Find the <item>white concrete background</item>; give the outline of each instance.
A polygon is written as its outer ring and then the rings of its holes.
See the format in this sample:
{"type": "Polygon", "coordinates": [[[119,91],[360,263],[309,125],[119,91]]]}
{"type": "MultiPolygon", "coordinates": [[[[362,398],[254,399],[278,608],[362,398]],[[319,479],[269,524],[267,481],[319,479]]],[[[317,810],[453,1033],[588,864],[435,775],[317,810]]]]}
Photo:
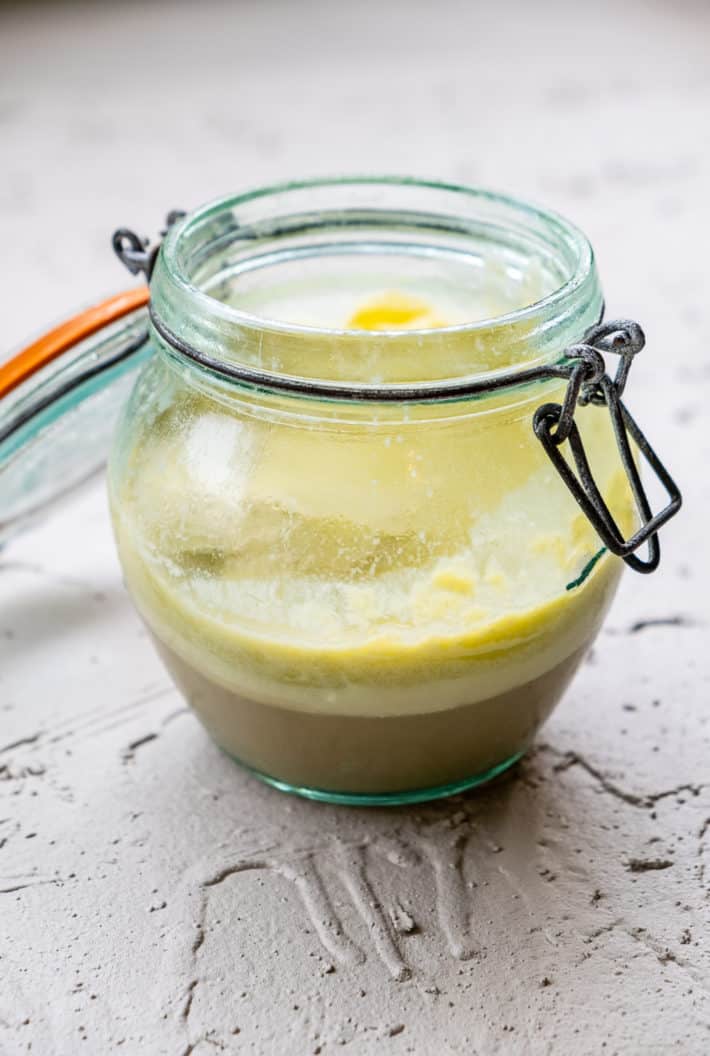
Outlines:
{"type": "Polygon", "coordinates": [[[381,2],[285,2],[0,5],[0,222],[2,351],[84,302],[127,284],[107,245],[110,231],[122,222],[153,234],[170,206],[190,207],[223,192],[293,175],[366,170],[398,171],[478,182],[532,197],[567,214],[586,229],[597,249],[610,313],[637,316],[650,339],[633,375],[628,400],[685,487],[687,510],[665,533],[663,570],[649,580],[629,574],[597,647],[539,744],[513,777],[482,793],[416,810],[354,811],[288,800],[242,774],[216,751],[172,690],[123,592],[100,485],[9,547],[0,562],[0,1052],[41,1054],[329,1054],[625,1054],[710,1052],[710,820],[707,485],[710,305],[707,262],[710,225],[710,4],[687,0],[578,3],[381,2]],[[450,892],[458,892],[460,912],[446,915],[450,892]]]}

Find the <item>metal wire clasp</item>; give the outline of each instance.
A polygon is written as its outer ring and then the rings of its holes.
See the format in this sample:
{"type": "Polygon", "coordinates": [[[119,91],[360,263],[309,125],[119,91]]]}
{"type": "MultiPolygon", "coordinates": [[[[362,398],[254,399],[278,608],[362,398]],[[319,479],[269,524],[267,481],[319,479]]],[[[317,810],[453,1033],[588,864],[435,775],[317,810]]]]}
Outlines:
{"type": "MultiPolygon", "coordinates": [[[[149,240],[138,236],[133,230],[126,228],[118,228],[112,236],[112,246],[119,259],[132,275],[144,274],[147,281],[150,281],[160,248],[161,240],[152,245],[149,240]]],[[[171,210],[167,215],[164,229],[160,233],[162,239],[172,225],[187,214],[184,210],[171,210]]]]}
{"type": "Polygon", "coordinates": [[[539,407],[534,416],[533,428],[561,478],[608,549],[638,572],[649,573],[657,568],[661,556],[657,532],[680,508],[682,500],[677,486],[621,400],[633,358],[644,347],[645,339],[641,326],[631,320],[616,320],[598,324],[585,333],[583,342],[566,349],[566,357],[572,361],[566,393],[562,404],[548,403],[539,407]],[[621,461],[641,519],[641,527],[626,540],[594,481],[574,414],[577,403],[604,405],[608,408],[621,461]],[[669,501],[657,514],[652,513],[630,442],[630,438],[666,491],[669,501]],[[613,381],[607,374],[602,352],[613,352],[621,357],[613,381]],[[564,455],[561,447],[568,440],[576,471],[564,455]],[[643,543],[648,543],[648,556],[644,561],[634,553],[643,543]]]}

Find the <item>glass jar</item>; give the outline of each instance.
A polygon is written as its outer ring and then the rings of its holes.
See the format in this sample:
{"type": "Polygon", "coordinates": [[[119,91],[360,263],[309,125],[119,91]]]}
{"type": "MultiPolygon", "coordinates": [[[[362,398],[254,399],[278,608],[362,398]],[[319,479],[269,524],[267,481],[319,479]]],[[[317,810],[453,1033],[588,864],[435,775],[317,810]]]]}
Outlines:
{"type": "MultiPolygon", "coordinates": [[[[176,684],[219,746],[269,784],[310,797],[350,803],[406,802],[449,794],[491,779],[519,759],[562,694],[596,635],[624,564],[606,548],[540,440],[537,409],[563,406],[570,387],[570,349],[602,316],[603,302],[591,248],[582,233],[557,216],[490,192],[410,180],[360,179],[291,184],[221,200],[172,224],[152,272],[150,352],[120,417],[109,468],[109,493],[116,540],[129,592],[176,684]]],[[[574,426],[609,514],[627,535],[636,525],[638,502],[619,457],[614,418],[592,398],[575,407],[574,426]]]]}

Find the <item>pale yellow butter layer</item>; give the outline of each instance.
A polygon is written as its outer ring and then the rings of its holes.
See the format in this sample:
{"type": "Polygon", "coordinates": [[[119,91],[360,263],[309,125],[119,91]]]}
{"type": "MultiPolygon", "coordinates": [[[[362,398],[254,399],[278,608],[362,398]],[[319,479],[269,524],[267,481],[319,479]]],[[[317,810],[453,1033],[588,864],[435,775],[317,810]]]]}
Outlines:
{"type": "MultiPolygon", "coordinates": [[[[171,410],[132,456],[132,471],[112,501],[117,540],[129,587],[147,623],[166,645],[206,677],[252,699],[299,710],[337,714],[386,715],[425,713],[481,700],[532,681],[591,641],[614,591],[621,566],[614,557],[602,556],[580,585],[567,589],[598,553],[601,545],[586,520],[559,486],[531,431],[529,411],[518,420],[498,414],[434,425],[412,423],[335,431],[273,424],[190,397],[171,410]]],[[[423,302],[394,293],[363,305],[349,320],[350,327],[376,329],[438,326],[436,313],[423,302]]],[[[606,416],[587,408],[587,435],[605,454],[596,468],[615,510],[630,523],[628,495],[608,441],[606,416]]]]}

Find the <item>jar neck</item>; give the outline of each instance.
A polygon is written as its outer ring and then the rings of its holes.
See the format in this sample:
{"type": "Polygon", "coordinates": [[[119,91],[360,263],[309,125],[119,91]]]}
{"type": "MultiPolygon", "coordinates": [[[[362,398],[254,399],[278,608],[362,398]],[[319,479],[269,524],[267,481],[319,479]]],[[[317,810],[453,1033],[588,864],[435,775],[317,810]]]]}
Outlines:
{"type": "MultiPolygon", "coordinates": [[[[278,376],[350,385],[437,384],[554,362],[602,315],[603,301],[591,247],[581,232],[555,215],[489,192],[411,180],[374,179],[328,180],[288,185],[221,200],[186,217],[167,234],[150,284],[153,317],[180,342],[212,360],[241,365],[278,376]],[[435,312],[444,301],[455,319],[443,317],[436,326],[401,330],[348,328],[337,314],[341,305],[379,287],[384,294],[428,296],[435,312]]],[[[158,332],[157,345],[167,346],[158,332]]]]}

